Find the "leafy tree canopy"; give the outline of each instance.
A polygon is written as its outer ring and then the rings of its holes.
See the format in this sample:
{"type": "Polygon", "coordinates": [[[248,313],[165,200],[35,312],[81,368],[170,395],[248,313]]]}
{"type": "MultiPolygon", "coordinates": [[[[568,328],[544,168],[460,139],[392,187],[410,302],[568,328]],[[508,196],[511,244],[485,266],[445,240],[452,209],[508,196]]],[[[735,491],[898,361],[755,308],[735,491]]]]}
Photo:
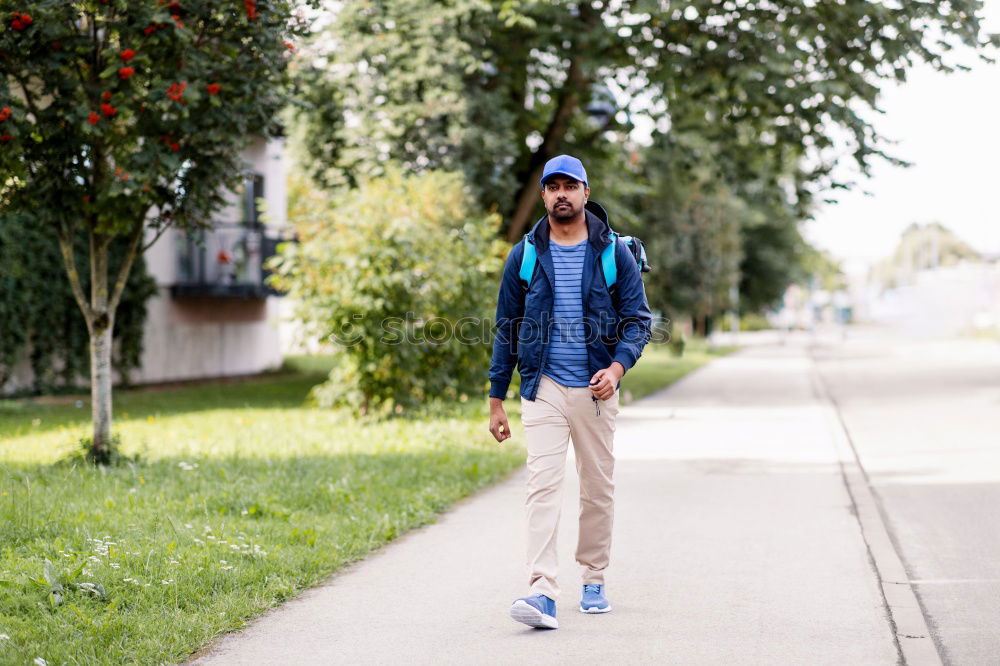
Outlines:
{"type": "Polygon", "coordinates": [[[944,71],[964,65],[947,61],[946,54],[958,43],[980,48],[1000,42],[981,30],[981,0],[938,0],[897,3],[865,1],[839,3],[792,0],[691,0],[667,3],[644,0],[576,2],[544,0],[448,0],[431,4],[416,0],[346,0],[329,28],[318,36],[312,48],[313,65],[306,73],[308,100],[303,114],[313,174],[330,185],[348,183],[392,157],[413,170],[462,167],[486,208],[496,206],[504,215],[509,239],[517,239],[538,207],[537,182],[543,162],[557,153],[601,154],[609,129],[626,129],[640,113],[653,119],[659,131],[695,136],[715,153],[726,181],[737,186],[759,180],[772,189],[781,187],[802,218],[815,195],[852,184],[832,180],[831,170],[844,146],[834,146],[834,134],[847,136],[848,151],[866,175],[876,157],[893,160],[869,118],[877,108],[879,90],[885,82],[905,80],[908,66],[921,59],[944,71]]]}

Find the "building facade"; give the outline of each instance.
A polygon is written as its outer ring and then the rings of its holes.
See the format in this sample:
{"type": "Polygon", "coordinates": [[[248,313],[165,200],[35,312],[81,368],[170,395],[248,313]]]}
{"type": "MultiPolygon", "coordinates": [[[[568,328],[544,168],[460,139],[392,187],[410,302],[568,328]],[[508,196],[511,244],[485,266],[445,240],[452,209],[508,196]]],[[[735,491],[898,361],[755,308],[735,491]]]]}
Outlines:
{"type": "Polygon", "coordinates": [[[158,284],[158,293],[148,301],[141,366],[132,373],[135,384],[251,374],[279,367],[282,360],[282,323],[286,308],[281,297],[266,286],[263,262],[274,253],[278,243],[288,238],[284,140],[257,138],[244,154],[250,175],[244,182],[242,191],[230,193],[228,206],[216,215],[212,230],[188,235],[174,229],[167,231],[146,253],[147,268],[158,284]]]}
{"type": "MultiPolygon", "coordinates": [[[[214,215],[213,229],[189,235],[170,228],[144,253],[148,271],[157,283],[157,293],[147,301],[147,319],[144,330],[141,365],[130,373],[132,382],[138,384],[245,375],[279,367],[293,327],[286,315],[291,306],[266,285],[264,262],[275,253],[278,243],[290,238],[287,216],[284,140],[257,137],[244,152],[244,162],[249,174],[239,191],[227,193],[228,205],[214,215]]],[[[16,364],[8,381],[0,387],[0,394],[19,392],[33,386],[33,374],[27,358],[16,364]]],[[[147,230],[146,244],[153,238],[147,230]]]]}

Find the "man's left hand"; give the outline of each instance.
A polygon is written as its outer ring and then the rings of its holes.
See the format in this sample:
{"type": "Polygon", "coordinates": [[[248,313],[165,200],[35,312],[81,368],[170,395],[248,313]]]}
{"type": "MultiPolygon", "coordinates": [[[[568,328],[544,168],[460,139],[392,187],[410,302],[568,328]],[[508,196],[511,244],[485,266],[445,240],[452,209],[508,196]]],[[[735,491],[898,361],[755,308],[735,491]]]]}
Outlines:
{"type": "Polygon", "coordinates": [[[606,400],[614,394],[618,383],[625,372],[624,368],[619,362],[614,361],[610,366],[599,371],[592,377],[589,387],[594,395],[602,400],[606,400]]]}

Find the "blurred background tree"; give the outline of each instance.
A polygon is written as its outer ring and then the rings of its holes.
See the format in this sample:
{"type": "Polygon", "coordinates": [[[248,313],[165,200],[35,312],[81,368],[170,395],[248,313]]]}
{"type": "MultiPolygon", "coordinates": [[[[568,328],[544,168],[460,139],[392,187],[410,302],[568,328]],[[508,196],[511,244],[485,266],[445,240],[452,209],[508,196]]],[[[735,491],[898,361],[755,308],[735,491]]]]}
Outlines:
{"type": "Polygon", "coordinates": [[[854,185],[831,177],[839,156],[848,155],[866,176],[877,158],[904,165],[886,151],[888,143],[871,125],[882,85],[903,80],[915,59],[947,71],[959,65],[944,60],[952,46],[960,43],[983,49],[999,42],[980,28],[980,0],[939,0],[890,6],[875,2],[823,3],[692,0],[664,4],[645,0],[578,2],[543,0],[450,0],[430,4],[417,0],[347,0],[308,47],[301,72],[304,96],[296,112],[299,151],[311,176],[325,188],[351,187],[361,176],[378,175],[390,159],[415,172],[437,169],[462,170],[482,209],[501,212],[503,235],[513,243],[543,211],[538,193],[539,172],[547,159],[564,151],[582,157],[592,175],[593,198],[607,204],[614,225],[647,239],[657,269],[647,277],[653,307],[703,320],[733,306],[731,285],[737,284],[740,310],[753,312],[774,304],[803,268],[807,247],[798,230],[818,199],[854,185]],[[639,125],[651,136],[640,141],[639,125]]]}

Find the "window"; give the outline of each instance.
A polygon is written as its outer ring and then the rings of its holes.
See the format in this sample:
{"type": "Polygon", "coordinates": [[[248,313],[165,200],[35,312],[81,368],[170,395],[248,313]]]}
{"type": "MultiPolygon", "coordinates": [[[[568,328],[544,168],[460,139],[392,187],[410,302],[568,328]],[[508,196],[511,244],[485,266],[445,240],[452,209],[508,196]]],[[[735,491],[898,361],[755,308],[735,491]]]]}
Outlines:
{"type": "Polygon", "coordinates": [[[264,197],[264,177],[262,174],[254,173],[244,180],[244,184],[242,204],[242,211],[243,225],[251,227],[256,227],[260,225],[260,211],[257,204],[257,200],[264,197]]]}

